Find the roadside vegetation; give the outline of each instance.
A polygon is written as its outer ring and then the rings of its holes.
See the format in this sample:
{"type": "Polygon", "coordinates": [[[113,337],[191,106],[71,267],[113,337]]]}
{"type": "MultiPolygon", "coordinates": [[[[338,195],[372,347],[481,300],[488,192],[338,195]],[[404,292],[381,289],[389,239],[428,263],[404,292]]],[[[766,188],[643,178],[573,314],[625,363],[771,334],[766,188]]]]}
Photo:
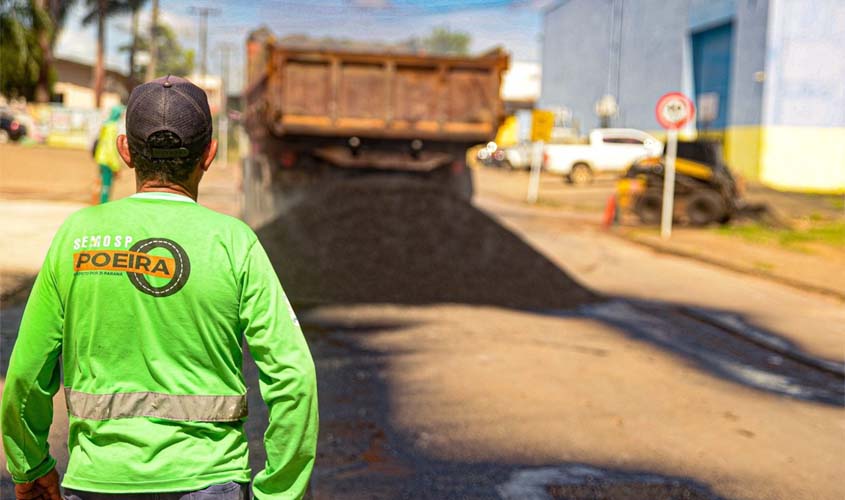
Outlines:
{"type": "Polygon", "coordinates": [[[745,224],[735,224],[717,227],[712,230],[721,235],[737,237],[752,243],[775,245],[786,249],[808,253],[813,253],[821,245],[841,250],[845,247],[845,222],[841,221],[820,220],[819,218],[810,217],[799,221],[791,228],[775,228],[758,222],[745,224]]]}

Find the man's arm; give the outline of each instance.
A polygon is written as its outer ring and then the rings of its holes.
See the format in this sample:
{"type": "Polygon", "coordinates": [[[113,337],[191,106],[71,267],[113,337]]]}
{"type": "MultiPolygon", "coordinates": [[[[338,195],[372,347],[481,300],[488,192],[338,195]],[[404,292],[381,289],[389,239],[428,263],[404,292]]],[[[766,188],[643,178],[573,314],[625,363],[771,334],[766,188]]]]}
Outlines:
{"type": "Polygon", "coordinates": [[[62,344],[63,308],[48,256],[37,277],[26,306],[7,372],[0,411],[0,421],[3,435],[2,440],[7,458],[9,471],[15,483],[28,483],[47,475],[55,467],[55,460],[49,454],[48,434],[53,415],[52,399],[60,385],[59,357],[62,344]]]}
{"type": "Polygon", "coordinates": [[[264,438],[267,460],[264,470],[256,475],[253,485],[254,495],[259,499],[297,499],[302,497],[307,489],[315,457],[318,426],[316,380],[314,366],[306,341],[274,271],[261,244],[257,242],[252,245],[241,275],[240,320],[249,348],[260,372],[259,381],[260,390],[269,410],[269,425],[264,438]]]}

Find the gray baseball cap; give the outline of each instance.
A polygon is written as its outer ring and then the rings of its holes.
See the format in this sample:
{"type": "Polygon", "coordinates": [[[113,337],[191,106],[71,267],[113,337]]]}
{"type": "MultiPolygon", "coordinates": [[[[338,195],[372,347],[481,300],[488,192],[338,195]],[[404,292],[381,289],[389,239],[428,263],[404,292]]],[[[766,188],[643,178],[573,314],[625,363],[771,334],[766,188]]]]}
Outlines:
{"type": "Polygon", "coordinates": [[[133,89],[128,100],[126,116],[126,132],[131,145],[148,159],[164,159],[181,158],[201,154],[211,138],[212,130],[212,121],[206,93],[199,87],[184,78],[167,76],[139,85],[133,89]],[[182,140],[179,146],[170,148],[152,147],[148,142],[149,137],[158,131],[170,131],[182,140]]]}

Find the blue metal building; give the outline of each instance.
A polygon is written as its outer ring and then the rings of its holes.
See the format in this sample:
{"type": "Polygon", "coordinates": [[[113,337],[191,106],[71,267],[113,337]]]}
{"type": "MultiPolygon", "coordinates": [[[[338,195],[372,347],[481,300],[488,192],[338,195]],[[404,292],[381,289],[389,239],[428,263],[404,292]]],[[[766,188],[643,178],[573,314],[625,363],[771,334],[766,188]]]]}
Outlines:
{"type": "Polygon", "coordinates": [[[723,138],[729,164],[746,176],[783,189],[845,192],[845,0],[563,0],[551,6],[544,14],[542,93],[540,107],[567,107],[587,129],[600,123],[593,106],[603,95],[614,95],[620,108],[611,125],[659,131],[654,112],[656,101],[665,92],[680,91],[716,113],[699,115],[699,120],[684,131],[687,136],[704,133],[723,138]]]}

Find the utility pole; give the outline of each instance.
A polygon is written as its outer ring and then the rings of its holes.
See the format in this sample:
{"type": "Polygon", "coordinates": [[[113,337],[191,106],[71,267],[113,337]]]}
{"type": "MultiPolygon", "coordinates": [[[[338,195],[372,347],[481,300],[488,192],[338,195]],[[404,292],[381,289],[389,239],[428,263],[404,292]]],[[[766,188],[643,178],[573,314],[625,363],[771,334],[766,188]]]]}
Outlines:
{"type": "Polygon", "coordinates": [[[189,8],[189,12],[198,16],[199,24],[199,37],[198,35],[200,62],[200,72],[204,78],[207,73],[207,22],[209,15],[216,15],[220,13],[220,9],[205,7],[197,7],[193,6],[189,8]]]}
{"type": "Polygon", "coordinates": [[[225,168],[228,164],[228,114],[227,89],[229,78],[229,70],[230,54],[233,47],[231,43],[224,42],[218,45],[221,59],[220,63],[221,73],[221,105],[218,117],[218,135],[220,158],[221,165],[225,168]]]}
{"type": "Polygon", "coordinates": [[[94,100],[95,108],[99,109],[101,105],[102,95],[104,90],[105,80],[105,56],[106,34],[105,20],[107,13],[108,4],[107,0],[97,0],[97,36],[96,61],[94,71],[94,100]]]}
{"type": "Polygon", "coordinates": [[[157,43],[158,37],[159,0],[152,0],[152,10],[149,39],[149,61],[146,70],[146,81],[153,80],[156,76],[157,69],[158,49],[157,43]]]}

